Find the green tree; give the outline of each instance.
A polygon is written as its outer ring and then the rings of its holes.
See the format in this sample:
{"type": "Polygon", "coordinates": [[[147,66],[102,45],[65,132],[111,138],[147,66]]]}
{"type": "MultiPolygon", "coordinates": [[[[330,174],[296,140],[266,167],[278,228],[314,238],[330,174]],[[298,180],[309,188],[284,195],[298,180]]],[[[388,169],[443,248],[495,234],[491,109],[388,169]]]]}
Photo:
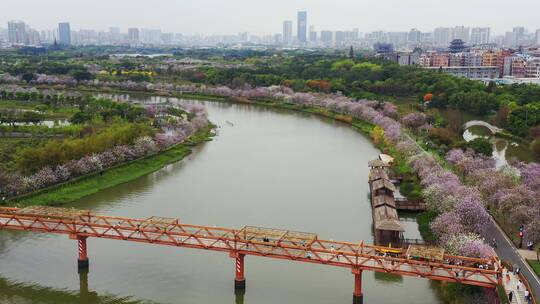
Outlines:
{"type": "Polygon", "coordinates": [[[466,146],[474,150],[475,152],[483,154],[487,156],[491,156],[493,152],[493,148],[492,145],[488,139],[480,137],[473,140],[467,143],[466,146]]]}

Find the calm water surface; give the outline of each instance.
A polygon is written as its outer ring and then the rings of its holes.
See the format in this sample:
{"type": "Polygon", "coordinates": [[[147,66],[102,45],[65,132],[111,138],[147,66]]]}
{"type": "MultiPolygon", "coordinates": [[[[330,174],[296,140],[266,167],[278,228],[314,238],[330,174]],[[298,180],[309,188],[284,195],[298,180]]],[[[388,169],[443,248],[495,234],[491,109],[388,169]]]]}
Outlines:
{"type": "MultiPolygon", "coordinates": [[[[85,198],[70,206],[91,209],[104,214],[144,218],[151,216],[178,217],[184,223],[222,226],[236,228],[248,225],[283,228],[318,233],[320,238],[357,242],[361,240],[372,241],[372,221],[368,193],[368,162],[379,154],[367,138],[345,125],[298,113],[284,112],[252,106],[202,102],[209,111],[210,119],[220,127],[214,140],[197,147],[189,157],[147,176],[85,198]]],[[[90,271],[87,284],[95,298],[84,302],[90,303],[110,296],[118,303],[127,302],[124,298],[161,303],[242,303],[253,304],[296,303],[351,303],[354,276],[346,269],[252,257],[246,257],[247,290],[244,298],[235,298],[233,291],[234,261],[225,254],[205,251],[89,238],[90,271]]],[[[76,267],[76,243],[67,237],[0,231],[0,278],[0,300],[9,303],[71,303],[78,298],[80,283],[76,267]]],[[[363,285],[366,303],[443,303],[436,290],[436,284],[425,279],[383,275],[365,271],[363,285]]],[[[407,222],[407,237],[418,237],[416,222],[407,222]]],[[[159,101],[158,97],[132,97],[132,99],[159,101]]]]}

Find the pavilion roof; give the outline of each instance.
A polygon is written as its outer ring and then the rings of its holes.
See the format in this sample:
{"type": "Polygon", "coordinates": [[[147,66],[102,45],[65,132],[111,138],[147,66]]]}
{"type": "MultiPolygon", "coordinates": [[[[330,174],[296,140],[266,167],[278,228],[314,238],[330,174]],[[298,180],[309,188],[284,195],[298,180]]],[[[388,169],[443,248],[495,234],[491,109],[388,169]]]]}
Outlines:
{"type": "Polygon", "coordinates": [[[388,175],[383,168],[374,168],[370,170],[369,179],[369,181],[374,181],[380,179],[388,179],[388,175]]]}
{"type": "Polygon", "coordinates": [[[385,188],[393,192],[397,191],[396,190],[395,186],[387,179],[380,179],[372,182],[372,189],[375,190],[385,188]]]}
{"type": "Polygon", "coordinates": [[[397,212],[395,208],[383,205],[373,209],[373,213],[375,226],[375,229],[380,230],[400,231],[404,231],[404,227],[399,220],[397,212]]]}
{"type": "Polygon", "coordinates": [[[390,196],[386,195],[378,195],[380,196],[375,196],[373,199],[373,208],[376,208],[382,206],[388,206],[394,208],[396,208],[396,206],[394,198],[390,196]]]}

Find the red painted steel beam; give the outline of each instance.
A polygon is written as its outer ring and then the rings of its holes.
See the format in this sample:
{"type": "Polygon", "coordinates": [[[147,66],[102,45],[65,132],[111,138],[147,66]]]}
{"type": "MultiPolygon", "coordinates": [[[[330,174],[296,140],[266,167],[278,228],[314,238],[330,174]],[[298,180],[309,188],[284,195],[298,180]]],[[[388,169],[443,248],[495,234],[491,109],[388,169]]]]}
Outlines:
{"type": "Polygon", "coordinates": [[[239,234],[239,230],[177,223],[161,227],[149,225],[142,219],[100,216],[84,216],[73,219],[62,219],[16,214],[17,208],[0,208],[0,229],[23,230],[48,233],[67,234],[71,237],[79,240],[79,245],[84,246],[84,254],[79,257],[87,258],[86,239],[90,237],[103,238],[181,247],[226,252],[236,259],[237,272],[236,277],[240,282],[243,277],[245,283],[243,259],[245,255],[320,264],[337,267],[344,267],[352,269],[373,271],[425,278],[434,280],[454,282],[491,288],[495,287],[500,280],[501,270],[500,263],[496,258],[484,259],[446,255],[444,259],[450,261],[458,261],[460,265],[438,262],[417,261],[406,257],[405,252],[401,249],[394,257],[381,253],[386,247],[357,243],[316,240],[309,244],[279,241],[277,243],[243,239],[239,234]],[[478,269],[475,264],[490,265],[491,269],[478,269]]]}

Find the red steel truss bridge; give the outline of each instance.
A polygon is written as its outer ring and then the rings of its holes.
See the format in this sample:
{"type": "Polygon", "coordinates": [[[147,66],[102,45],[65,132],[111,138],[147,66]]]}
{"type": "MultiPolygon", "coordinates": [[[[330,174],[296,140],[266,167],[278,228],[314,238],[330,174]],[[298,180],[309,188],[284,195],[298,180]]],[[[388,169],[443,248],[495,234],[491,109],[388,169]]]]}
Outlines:
{"type": "Polygon", "coordinates": [[[236,261],[235,290],[245,290],[244,263],[244,256],[254,256],[347,268],[351,269],[354,279],[353,303],[363,303],[362,284],[362,271],[372,271],[444,281],[478,286],[494,290],[501,281],[501,264],[497,257],[486,259],[449,255],[439,248],[410,245],[407,249],[371,245],[363,242],[352,243],[319,239],[317,234],[248,226],[238,229],[222,228],[181,223],[178,219],[158,217],[142,219],[97,215],[87,210],[35,206],[21,209],[6,207],[0,208],[0,229],[11,230],[19,230],[66,235],[78,242],[78,266],[82,269],[88,268],[87,238],[102,238],[143,243],[209,250],[226,253],[236,261]]]}

